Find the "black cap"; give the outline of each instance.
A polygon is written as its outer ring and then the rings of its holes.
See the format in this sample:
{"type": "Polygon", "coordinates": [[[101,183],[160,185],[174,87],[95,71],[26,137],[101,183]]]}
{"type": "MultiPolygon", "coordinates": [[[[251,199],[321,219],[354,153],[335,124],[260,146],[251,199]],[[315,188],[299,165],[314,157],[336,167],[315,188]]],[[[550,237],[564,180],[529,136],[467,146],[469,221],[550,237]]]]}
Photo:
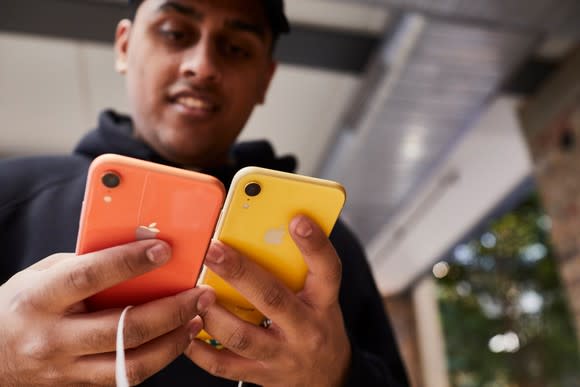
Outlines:
{"type": "Polygon", "coordinates": [[[284,10],[284,0],[262,0],[268,18],[274,35],[278,35],[290,32],[290,26],[284,10]]]}
{"type": "MultiPolygon", "coordinates": [[[[290,25],[284,11],[284,0],[261,0],[264,6],[265,11],[267,16],[269,20],[271,29],[274,36],[290,32],[290,25]]],[[[144,0],[129,0],[129,5],[137,5],[144,0]]]]}

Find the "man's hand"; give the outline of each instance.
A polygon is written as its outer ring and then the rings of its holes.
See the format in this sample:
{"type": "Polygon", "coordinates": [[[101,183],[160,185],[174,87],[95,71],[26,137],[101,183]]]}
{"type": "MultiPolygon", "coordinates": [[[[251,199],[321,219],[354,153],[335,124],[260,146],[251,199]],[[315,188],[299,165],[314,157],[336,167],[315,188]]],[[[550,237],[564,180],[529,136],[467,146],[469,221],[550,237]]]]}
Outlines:
{"type": "Polygon", "coordinates": [[[218,350],[198,340],[192,342],[185,352],[191,360],[211,374],[234,380],[241,380],[269,387],[280,386],[340,386],[344,383],[350,364],[351,348],[345,329],[338,297],[341,278],[341,263],[331,243],[316,224],[304,216],[298,216],[290,223],[290,231],[308,266],[309,270],[304,288],[299,294],[295,294],[264,269],[219,242],[214,242],[206,258],[206,265],[240,291],[245,297],[273,322],[267,330],[242,321],[215,303],[202,315],[207,332],[224,345],[225,349],[218,350]]]}
{"type": "MultiPolygon", "coordinates": [[[[116,330],[121,310],[110,310],[88,313],[83,302],[87,297],[121,282],[157,268],[170,259],[171,249],[165,242],[149,240],[129,244],[81,256],[70,254],[53,255],[18,273],[0,287],[0,386],[93,384],[100,385],[115,385],[115,348],[116,330]]],[[[204,311],[215,300],[212,290],[196,288],[179,294],[132,308],[127,314],[125,329],[127,376],[131,384],[139,383],[161,369],[181,354],[202,326],[201,318],[195,316],[204,311]]]]}

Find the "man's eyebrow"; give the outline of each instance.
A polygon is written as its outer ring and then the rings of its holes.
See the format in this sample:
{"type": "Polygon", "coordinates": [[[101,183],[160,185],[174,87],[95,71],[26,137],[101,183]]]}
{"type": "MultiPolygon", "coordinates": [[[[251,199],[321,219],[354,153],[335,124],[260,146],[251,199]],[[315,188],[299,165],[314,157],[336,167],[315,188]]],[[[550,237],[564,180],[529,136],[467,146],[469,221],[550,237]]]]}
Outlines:
{"type": "Polygon", "coordinates": [[[167,1],[158,8],[158,12],[176,12],[192,18],[197,21],[203,20],[203,15],[198,11],[195,8],[189,7],[179,3],[171,1],[167,1]]]}
{"type": "Polygon", "coordinates": [[[226,22],[226,26],[232,29],[251,33],[257,36],[261,40],[265,41],[266,37],[266,32],[265,28],[257,24],[247,22],[240,20],[234,19],[236,20],[231,20],[226,22]]]}
{"type": "MultiPolygon", "coordinates": [[[[166,1],[158,8],[158,12],[176,12],[191,17],[197,21],[203,21],[204,15],[193,7],[187,6],[174,1],[166,1]]],[[[266,41],[266,31],[264,27],[258,24],[236,19],[233,19],[226,22],[226,26],[232,29],[251,33],[257,36],[261,40],[266,41]]]]}

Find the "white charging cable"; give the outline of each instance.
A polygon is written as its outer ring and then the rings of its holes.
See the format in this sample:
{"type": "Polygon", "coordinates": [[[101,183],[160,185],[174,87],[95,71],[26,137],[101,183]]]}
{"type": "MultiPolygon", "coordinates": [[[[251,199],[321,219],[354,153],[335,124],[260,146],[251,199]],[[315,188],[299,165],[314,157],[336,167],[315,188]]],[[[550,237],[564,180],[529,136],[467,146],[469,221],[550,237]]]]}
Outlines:
{"type": "MultiPolygon", "coordinates": [[[[116,358],[115,371],[116,387],[129,387],[129,383],[127,378],[126,371],[125,351],[124,346],[124,324],[127,311],[133,306],[127,306],[122,312],[119,319],[118,324],[116,336],[116,358]]],[[[238,387],[243,387],[244,383],[243,381],[238,381],[238,387]]]]}
{"type": "Polygon", "coordinates": [[[125,351],[124,344],[124,323],[127,311],[132,307],[128,305],[122,312],[120,316],[117,329],[116,340],[116,358],[115,371],[116,387],[129,387],[129,384],[126,373],[125,351]]]}

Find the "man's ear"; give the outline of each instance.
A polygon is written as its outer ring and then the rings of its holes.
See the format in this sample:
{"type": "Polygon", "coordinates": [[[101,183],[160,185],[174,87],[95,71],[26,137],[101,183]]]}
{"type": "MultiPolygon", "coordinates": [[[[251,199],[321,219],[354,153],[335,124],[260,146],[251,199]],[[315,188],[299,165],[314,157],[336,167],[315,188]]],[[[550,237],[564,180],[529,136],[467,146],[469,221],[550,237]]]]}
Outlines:
{"type": "Polygon", "coordinates": [[[127,70],[128,56],[128,52],[129,40],[132,26],[132,22],[127,19],[123,19],[118,23],[115,36],[115,70],[121,74],[125,74],[127,70]]]}
{"type": "Polygon", "coordinates": [[[269,65],[268,66],[267,73],[265,77],[260,96],[259,95],[258,103],[260,104],[264,104],[266,99],[267,92],[271,83],[271,81],[276,71],[278,64],[275,60],[271,60],[269,65]]]}

